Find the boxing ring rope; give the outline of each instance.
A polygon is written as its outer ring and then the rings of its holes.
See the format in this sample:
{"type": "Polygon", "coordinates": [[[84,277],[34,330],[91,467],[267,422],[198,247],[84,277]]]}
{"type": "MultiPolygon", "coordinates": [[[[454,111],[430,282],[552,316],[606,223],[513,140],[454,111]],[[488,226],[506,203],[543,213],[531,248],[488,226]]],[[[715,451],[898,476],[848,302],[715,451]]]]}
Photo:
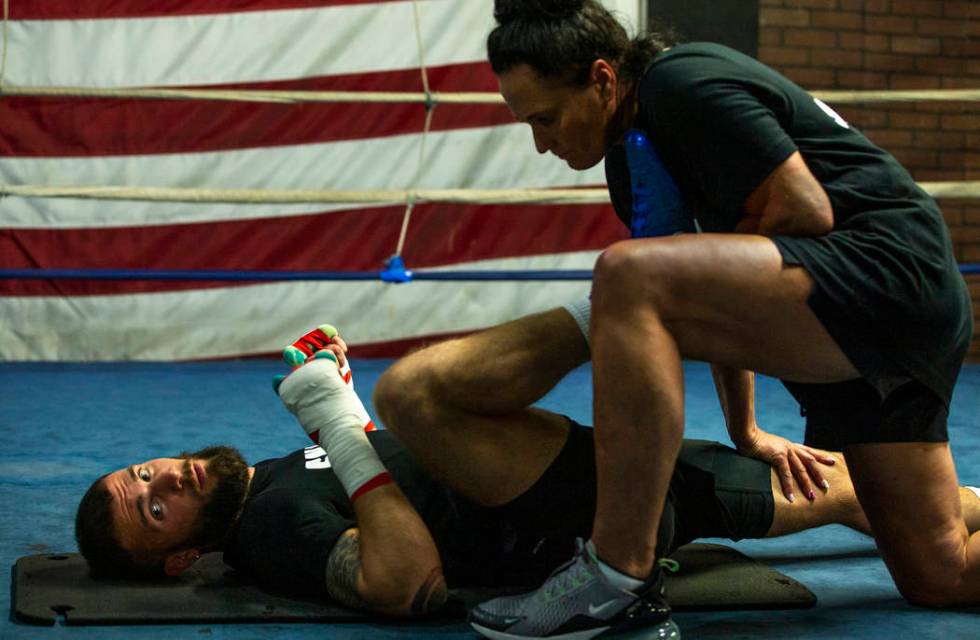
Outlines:
{"type": "MultiPolygon", "coordinates": [[[[498,93],[478,92],[390,92],[264,90],[180,89],[145,88],[108,88],[57,86],[26,86],[4,85],[3,94],[8,96],[37,97],[83,97],[106,98],[196,100],[278,103],[355,103],[492,104],[505,105],[503,99],[498,93]]],[[[980,101],[980,89],[940,90],[810,91],[811,95],[824,101],[839,104],[875,104],[895,102],[975,102],[980,101]]]]}
{"type": "MultiPolygon", "coordinates": [[[[336,190],[285,190],[110,187],[45,187],[0,185],[0,196],[118,200],[221,203],[330,204],[392,204],[406,202],[406,207],[396,252],[384,270],[355,272],[281,271],[218,271],[99,269],[0,269],[0,279],[172,280],[187,281],[291,281],[345,280],[350,281],[380,280],[396,283],[418,280],[441,281],[591,280],[590,270],[486,271],[407,271],[400,258],[412,209],[419,202],[526,205],[609,204],[609,194],[606,188],[578,189],[517,189],[477,190],[473,189],[344,191],[336,190]]],[[[948,199],[980,197],[980,181],[919,183],[921,188],[934,197],[948,199]]],[[[980,274],[980,264],[964,264],[959,266],[962,273],[971,275],[980,274]]],[[[421,147],[416,183],[424,169],[424,143],[421,147]]],[[[432,111],[427,112],[427,129],[432,111]]]]}
{"type": "Polygon", "coordinates": [[[8,31],[9,15],[9,0],[3,0],[3,20],[2,29],[0,29],[0,37],[2,37],[2,45],[0,45],[0,97],[4,92],[5,72],[7,56],[8,31]]]}
{"type": "MultiPolygon", "coordinates": [[[[533,189],[425,189],[391,190],[293,190],[172,188],[165,187],[0,185],[0,197],[13,196],[29,198],[64,198],[166,202],[246,204],[264,203],[273,204],[392,204],[409,202],[438,202],[462,204],[557,205],[582,204],[608,204],[610,200],[607,188],[533,189]]],[[[980,199],[980,181],[919,182],[918,185],[931,196],[938,199],[980,199]]]]}

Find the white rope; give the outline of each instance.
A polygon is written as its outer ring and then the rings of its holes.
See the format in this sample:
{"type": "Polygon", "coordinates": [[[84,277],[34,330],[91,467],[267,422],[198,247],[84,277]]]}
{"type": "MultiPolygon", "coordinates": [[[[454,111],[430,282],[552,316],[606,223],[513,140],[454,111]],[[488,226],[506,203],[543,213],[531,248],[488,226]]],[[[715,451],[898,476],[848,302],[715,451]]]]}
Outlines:
{"type": "Polygon", "coordinates": [[[948,181],[946,182],[933,182],[919,183],[919,186],[925,190],[928,194],[937,199],[980,199],[980,181],[948,181]]]}
{"type": "Polygon", "coordinates": [[[169,89],[155,88],[115,88],[57,87],[44,86],[26,87],[9,85],[6,89],[6,94],[20,96],[122,98],[145,99],[203,100],[278,103],[413,103],[454,104],[504,104],[503,98],[498,93],[480,92],[433,92],[429,94],[416,92],[303,91],[269,90],[169,89]]]}
{"type": "MultiPolygon", "coordinates": [[[[168,202],[262,204],[394,204],[408,202],[438,202],[468,204],[535,204],[540,205],[605,204],[610,202],[607,188],[563,189],[443,189],[379,190],[363,191],[345,190],[195,189],[185,188],[101,186],[97,187],[74,186],[68,187],[22,185],[0,185],[0,197],[9,196],[32,198],[68,198],[168,202]]],[[[934,197],[944,199],[980,199],[980,181],[925,182],[918,185],[934,197]]]]}
{"type": "Polygon", "coordinates": [[[404,203],[410,199],[415,202],[479,203],[488,204],[564,204],[609,203],[608,189],[508,189],[486,190],[461,189],[344,191],[338,190],[203,189],[154,187],[84,186],[66,187],[19,185],[0,186],[0,196],[11,196],[41,198],[67,198],[169,202],[254,204],[259,203],[284,204],[391,204],[404,203]]]}
{"type": "MultiPolygon", "coordinates": [[[[419,153],[415,177],[412,184],[416,190],[421,183],[426,165],[426,143],[431,127],[434,112],[436,105],[432,100],[425,59],[425,52],[421,30],[421,18],[417,0],[413,0],[413,6],[416,37],[420,68],[421,79],[426,98],[425,109],[425,122],[419,144],[419,153]]],[[[394,255],[401,256],[415,203],[414,199],[410,193],[406,199],[406,205],[402,223],[394,255]]]]}
{"type": "MultiPolygon", "coordinates": [[[[427,136],[430,130],[435,107],[433,104],[426,112],[425,123],[420,143],[418,167],[415,181],[416,189],[415,193],[418,193],[417,187],[421,182],[422,175],[425,167],[426,141],[427,136]]],[[[401,255],[407,235],[409,225],[416,201],[416,197],[410,191],[406,197],[406,207],[394,255],[401,255]]]]}
{"type": "MultiPolygon", "coordinates": [[[[6,85],[3,93],[18,96],[121,98],[146,99],[167,99],[281,103],[410,103],[453,104],[504,104],[503,98],[498,93],[482,92],[376,92],[332,91],[227,90],[209,89],[118,88],[70,87],[34,86],[30,87],[6,85]]],[[[812,95],[824,101],[839,104],[883,103],[888,102],[980,102],[980,89],[956,90],[884,91],[812,91],[812,95]]]]}
{"type": "Polygon", "coordinates": [[[960,90],[906,90],[876,91],[811,91],[811,95],[824,101],[839,104],[854,104],[898,102],[973,102],[980,101],[980,89],[964,89],[960,90]]]}
{"type": "Polygon", "coordinates": [[[431,96],[430,86],[429,84],[425,59],[425,51],[423,43],[423,39],[421,29],[421,23],[420,10],[418,4],[418,0],[412,0],[413,7],[415,30],[422,82],[424,92],[427,98],[427,105],[431,104],[428,100],[431,96]]]}
{"type": "Polygon", "coordinates": [[[3,0],[3,12],[2,35],[2,52],[0,52],[0,97],[4,94],[5,71],[7,56],[8,34],[9,12],[9,0],[3,0]]]}

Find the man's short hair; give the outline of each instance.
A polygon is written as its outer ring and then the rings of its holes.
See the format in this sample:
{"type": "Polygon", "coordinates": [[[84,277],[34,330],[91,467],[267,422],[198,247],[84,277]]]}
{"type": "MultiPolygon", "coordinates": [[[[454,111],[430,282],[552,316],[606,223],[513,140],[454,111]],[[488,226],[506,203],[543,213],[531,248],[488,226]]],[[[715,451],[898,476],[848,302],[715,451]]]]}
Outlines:
{"type": "Polygon", "coordinates": [[[86,560],[93,574],[108,577],[158,577],[163,575],[162,561],[153,563],[137,561],[133,554],[122,546],[117,535],[112,508],[114,498],[106,486],[107,473],[95,481],[86,492],[79,505],[75,521],[75,536],[80,552],[86,560]]]}

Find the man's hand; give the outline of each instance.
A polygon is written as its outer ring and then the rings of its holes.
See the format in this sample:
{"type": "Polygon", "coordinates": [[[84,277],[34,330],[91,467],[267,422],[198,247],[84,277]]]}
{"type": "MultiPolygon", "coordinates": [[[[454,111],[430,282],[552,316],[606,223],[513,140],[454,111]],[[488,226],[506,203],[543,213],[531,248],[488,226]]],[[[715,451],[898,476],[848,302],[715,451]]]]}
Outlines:
{"type": "Polygon", "coordinates": [[[806,446],[794,443],[786,439],[755,428],[744,441],[736,444],[737,450],[743,454],[767,462],[775,468],[784,495],[790,502],[794,502],[794,484],[799,487],[803,494],[811,501],[815,498],[814,485],[826,490],[830,488],[820,469],[820,465],[832,465],[837,462],[833,457],[806,446]]]}
{"type": "Polygon", "coordinates": [[[334,355],[341,369],[346,369],[346,354],[348,349],[346,344],[340,336],[336,328],[328,324],[324,324],[309,332],[283,350],[283,358],[294,368],[301,366],[318,352],[326,350],[334,355]]]}
{"type": "Polygon", "coordinates": [[[373,431],[376,427],[360,399],[354,391],[353,377],[346,354],[348,348],[335,327],[325,324],[309,332],[283,349],[283,359],[294,369],[291,374],[274,376],[273,387],[288,409],[297,416],[314,443],[319,443],[319,429],[310,426],[321,420],[309,417],[305,420],[300,415],[298,402],[318,398],[317,402],[326,401],[323,395],[329,388],[336,387],[330,394],[338,394],[338,398],[350,394],[352,409],[356,414],[359,426],[365,431],[373,431]],[[315,365],[316,371],[303,369],[304,365],[330,359],[331,367],[335,365],[338,376],[336,382],[330,375],[317,381],[326,371],[320,364],[315,365]],[[308,392],[311,398],[303,399],[297,389],[303,386],[297,382],[296,377],[302,377],[308,386],[320,387],[319,393],[308,392]]]}

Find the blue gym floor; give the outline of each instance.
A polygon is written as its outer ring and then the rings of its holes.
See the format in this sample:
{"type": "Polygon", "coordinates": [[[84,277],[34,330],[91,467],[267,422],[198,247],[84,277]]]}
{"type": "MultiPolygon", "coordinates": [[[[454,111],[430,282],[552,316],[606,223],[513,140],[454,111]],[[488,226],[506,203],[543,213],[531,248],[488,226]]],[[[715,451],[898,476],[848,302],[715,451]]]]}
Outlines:
{"type": "MultiPolygon", "coordinates": [[[[76,550],[72,532],[73,512],[82,493],[97,475],[131,463],[219,442],[237,446],[251,463],[306,446],[308,441],[272,393],[270,379],[286,367],[270,360],[180,364],[34,364],[0,363],[0,562],[9,567],[22,555],[76,550]]],[[[712,612],[675,615],[685,638],[980,638],[980,609],[969,612],[937,612],[910,607],[901,600],[875,550],[872,540],[837,525],[776,540],[741,542],[734,546],[803,582],[819,597],[814,609],[776,612],[712,612]]],[[[476,638],[464,624],[417,626],[398,624],[201,625],[106,627],[34,627],[15,622],[11,615],[0,627],[1,639],[230,638],[237,640],[279,638],[353,639],[476,638]]],[[[980,364],[965,368],[956,390],[949,430],[962,484],[980,484],[980,364]]],[[[687,365],[688,436],[727,440],[707,366],[692,362],[687,365]]],[[[759,422],[770,431],[799,439],[803,431],[797,406],[777,382],[762,378],[757,391],[759,422]]],[[[575,371],[541,404],[587,423],[591,421],[590,371],[584,368],[575,371]]],[[[356,387],[365,399],[388,360],[354,361],[356,387]]],[[[10,610],[10,589],[0,590],[0,604],[10,610]]]]}

